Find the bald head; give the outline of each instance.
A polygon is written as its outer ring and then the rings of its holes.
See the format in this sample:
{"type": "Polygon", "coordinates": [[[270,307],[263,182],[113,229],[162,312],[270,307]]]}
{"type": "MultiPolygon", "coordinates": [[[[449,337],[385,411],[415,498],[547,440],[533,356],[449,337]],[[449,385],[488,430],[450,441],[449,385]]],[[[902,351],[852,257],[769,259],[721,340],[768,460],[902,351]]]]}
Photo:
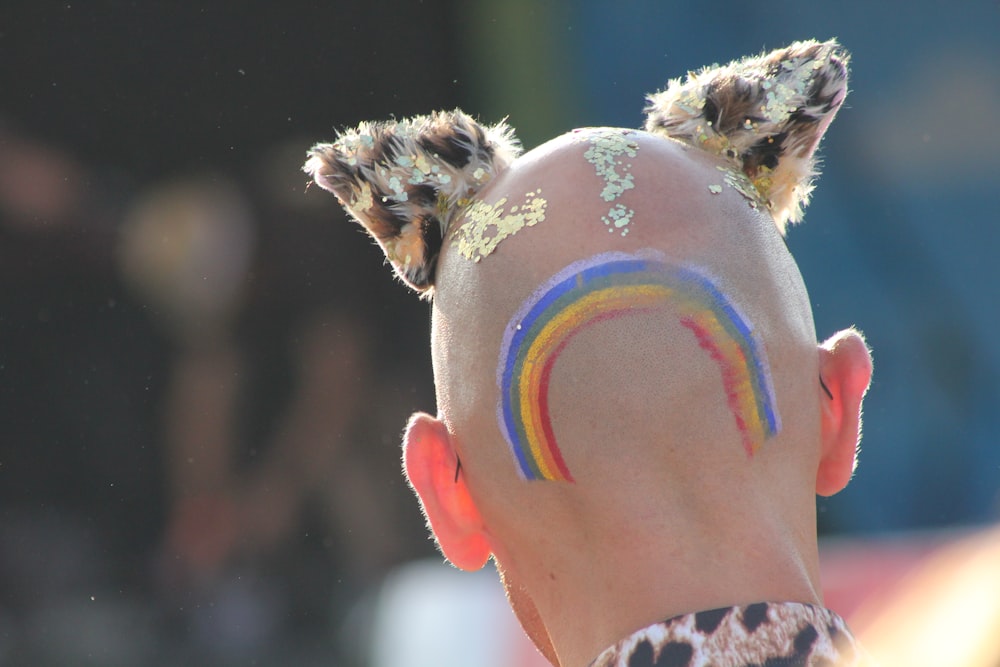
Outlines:
{"type": "Polygon", "coordinates": [[[581,665],[623,633],[673,613],[760,600],[819,601],[813,493],[836,493],[853,472],[861,401],[871,373],[870,357],[859,335],[847,331],[817,346],[806,289],[781,237],[787,222],[798,221],[813,184],[816,146],[846,96],[846,54],[832,42],[799,42],[779,51],[691,74],[648,98],[646,131],[594,127],[569,133],[523,155],[509,127],[483,127],[458,110],[396,122],[365,124],[313,149],[304,168],[373,234],[399,277],[433,302],[432,348],[439,415],[414,415],[404,439],[404,466],[441,548],[454,565],[473,570],[495,555],[517,615],[541,649],[557,665],[581,665]]]}
{"type": "MultiPolygon", "coordinates": [[[[433,313],[432,346],[439,411],[488,537],[488,547],[506,574],[509,595],[526,628],[544,652],[553,653],[551,628],[571,624],[563,598],[545,577],[555,573],[617,591],[619,604],[633,604],[649,595],[649,580],[664,574],[633,575],[669,558],[676,581],[703,575],[708,553],[719,569],[688,599],[674,581],[656,590],[648,611],[662,613],[666,589],[677,610],[724,602],[741,585],[749,600],[765,594],[816,602],[814,494],[824,452],[820,361],[806,288],[769,211],[742,176],[723,160],[657,134],[607,128],[581,130],[558,138],[519,158],[482,192],[467,214],[456,220],[439,257],[433,313]],[[647,554],[623,561],[622,545],[645,545],[647,554]],[[719,544],[740,544],[760,558],[749,562],[741,549],[719,553],[719,544]]],[[[612,627],[608,638],[628,627],[612,627]]]]}
{"type": "Polygon", "coordinates": [[[561,457],[568,474],[535,476],[548,479],[575,477],[573,470],[604,478],[615,461],[652,461],[668,450],[662,447],[668,433],[686,440],[729,440],[733,455],[747,457],[778,431],[782,401],[777,388],[793,396],[816,377],[815,336],[805,288],[773,222],[757,200],[740,191],[738,176],[722,161],[667,138],[643,132],[606,128],[583,130],[564,135],[521,157],[482,192],[477,206],[456,222],[439,259],[432,345],[440,412],[457,434],[477,443],[469,457],[487,457],[495,480],[506,467],[511,477],[534,477],[523,459],[561,457]],[[603,276],[592,289],[582,287],[545,312],[529,313],[561,281],[582,281],[586,271],[603,276]],[[768,418],[744,413],[747,401],[768,402],[775,422],[767,433],[745,434],[747,420],[768,418]],[[545,357],[530,356],[527,334],[559,317],[551,340],[534,341],[545,357]],[[529,401],[547,400],[549,420],[535,426],[522,424],[521,412],[531,413],[529,401]],[[530,366],[536,362],[549,364],[544,397],[530,366]],[[497,416],[512,400],[518,403],[511,425],[497,416]],[[574,303],[591,303],[588,314],[576,316],[563,311],[574,303]],[[537,215],[531,226],[516,224],[533,203],[537,215]],[[620,435],[615,446],[597,446],[609,430],[620,435]],[[745,365],[720,356],[725,348],[748,359],[745,365]],[[711,319],[712,332],[693,326],[698,317],[711,319]],[[654,295],[635,287],[638,280],[653,286],[654,295]],[[652,450],[624,456],[628,447],[652,450]],[[587,424],[582,437],[565,437],[587,424]],[[783,376],[774,376],[773,364],[780,364],[783,376]],[[644,266],[627,267],[628,260],[645,262],[644,266]]]}

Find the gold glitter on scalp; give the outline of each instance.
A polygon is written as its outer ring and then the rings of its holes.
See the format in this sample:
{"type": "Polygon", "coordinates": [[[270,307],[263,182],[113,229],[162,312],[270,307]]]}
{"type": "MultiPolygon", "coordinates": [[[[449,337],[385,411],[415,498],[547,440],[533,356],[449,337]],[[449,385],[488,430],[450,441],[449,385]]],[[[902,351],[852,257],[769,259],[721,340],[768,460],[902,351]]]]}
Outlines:
{"type": "MultiPolygon", "coordinates": [[[[630,170],[632,165],[624,159],[635,157],[639,147],[637,142],[627,137],[627,131],[608,129],[598,129],[588,132],[586,138],[590,144],[583,157],[594,166],[597,175],[604,180],[605,185],[600,194],[601,198],[607,202],[612,202],[618,198],[626,191],[634,188],[634,180],[630,170]]],[[[628,227],[634,215],[634,210],[619,203],[612,206],[602,218],[610,233],[620,229],[621,236],[626,236],[629,231],[628,227]]]]}
{"type": "Polygon", "coordinates": [[[465,211],[465,221],[456,232],[452,245],[457,248],[460,254],[467,259],[478,262],[493,252],[501,241],[513,235],[524,228],[533,226],[545,219],[547,200],[539,196],[541,192],[540,189],[525,193],[525,203],[519,206],[514,204],[506,213],[504,208],[508,201],[505,196],[491,205],[482,201],[473,201],[465,211]]]}
{"type": "Polygon", "coordinates": [[[724,181],[744,197],[752,208],[756,209],[760,207],[769,208],[768,202],[762,196],[761,192],[754,187],[754,184],[745,173],[738,169],[729,167],[717,166],[716,169],[722,172],[724,181]]]}

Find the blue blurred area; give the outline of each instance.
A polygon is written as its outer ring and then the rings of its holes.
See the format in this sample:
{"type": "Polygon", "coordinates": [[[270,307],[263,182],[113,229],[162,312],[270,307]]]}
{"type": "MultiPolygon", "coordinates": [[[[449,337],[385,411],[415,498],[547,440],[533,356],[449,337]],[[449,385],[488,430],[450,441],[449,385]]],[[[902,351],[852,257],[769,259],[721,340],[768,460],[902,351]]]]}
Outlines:
{"type": "Polygon", "coordinates": [[[1000,324],[1000,143],[994,126],[1000,107],[999,3],[971,2],[956,6],[933,2],[885,3],[718,2],[714,3],[628,0],[612,4],[592,1],[567,4],[562,18],[569,33],[575,98],[565,112],[572,125],[640,125],[641,94],[661,89],[667,80],[691,69],[782,46],[798,39],[835,37],[853,54],[851,94],[820,149],[826,165],[803,226],[791,230],[787,239],[810,289],[820,338],[853,324],[865,332],[875,355],[875,379],[867,400],[861,466],[848,490],[819,504],[824,532],[884,531],[996,520],[1000,515],[1000,353],[993,341],[1000,324]]]}

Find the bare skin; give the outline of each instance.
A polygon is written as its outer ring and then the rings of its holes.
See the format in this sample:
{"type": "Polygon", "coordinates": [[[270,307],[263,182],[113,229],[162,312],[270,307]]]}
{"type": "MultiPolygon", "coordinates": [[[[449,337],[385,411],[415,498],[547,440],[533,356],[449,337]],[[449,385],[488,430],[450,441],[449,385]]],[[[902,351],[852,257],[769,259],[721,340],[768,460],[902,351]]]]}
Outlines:
{"type": "Polygon", "coordinates": [[[405,435],[403,464],[443,553],[458,568],[476,570],[492,556],[502,574],[510,601],[529,636],[555,666],[584,667],[603,649],[636,629],[681,613],[764,600],[820,603],[814,496],[836,494],[851,478],[860,431],[861,402],[871,377],[871,357],[861,335],[848,329],[817,345],[807,293],[796,266],[770,218],[728,185],[716,194],[708,187],[723,183],[715,158],[661,137],[633,131],[640,150],[630,161],[635,183],[619,200],[636,212],[627,237],[609,233],[601,220],[610,205],[599,196],[603,182],[583,156],[588,144],[577,134],[564,135],[521,157],[478,195],[487,204],[539,190],[548,202],[546,219],[502,241],[494,252],[477,263],[460,256],[447,237],[439,260],[433,309],[432,345],[439,415],[414,414],[405,435]],[[574,482],[526,481],[520,477],[497,424],[497,357],[503,332],[515,311],[543,281],[574,261],[612,250],[627,252],[655,248],[672,261],[706,269],[757,328],[766,350],[783,425],[752,457],[742,447],[716,368],[670,307],[599,323],[573,339],[555,367],[550,394],[553,426],[574,482]]]}

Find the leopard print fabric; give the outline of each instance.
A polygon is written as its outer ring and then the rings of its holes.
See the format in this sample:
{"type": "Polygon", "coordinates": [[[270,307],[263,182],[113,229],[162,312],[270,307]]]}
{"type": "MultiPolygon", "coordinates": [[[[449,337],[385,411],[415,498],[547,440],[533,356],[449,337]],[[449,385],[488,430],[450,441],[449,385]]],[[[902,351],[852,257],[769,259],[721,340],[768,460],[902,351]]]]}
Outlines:
{"type": "Polygon", "coordinates": [[[759,603],[746,606],[724,608],[679,616],[640,630],[601,653],[589,667],[862,667],[870,664],[843,620],[833,612],[820,607],[797,603],[759,603]]]}

